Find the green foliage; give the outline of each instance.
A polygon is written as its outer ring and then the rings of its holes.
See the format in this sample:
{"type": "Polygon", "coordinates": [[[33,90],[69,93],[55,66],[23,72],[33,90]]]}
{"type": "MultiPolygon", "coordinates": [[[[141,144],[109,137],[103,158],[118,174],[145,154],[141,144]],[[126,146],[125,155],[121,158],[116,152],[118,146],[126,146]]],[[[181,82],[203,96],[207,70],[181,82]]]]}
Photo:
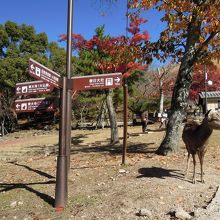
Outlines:
{"type": "Polygon", "coordinates": [[[19,25],[11,21],[7,21],[6,23],[0,26],[0,91],[4,91],[9,97],[14,97],[15,93],[14,89],[16,83],[28,81],[32,81],[34,79],[29,76],[28,71],[28,62],[29,58],[33,58],[44,65],[57,71],[62,74],[65,72],[65,50],[60,48],[57,43],[53,42],[49,44],[48,41],[47,34],[43,33],[36,34],[34,27],[25,24],[19,25]]]}
{"type": "Polygon", "coordinates": [[[81,50],[79,53],[78,58],[77,56],[74,60],[74,73],[77,75],[95,75],[100,73],[99,69],[96,67],[95,63],[98,57],[98,53],[97,51],[93,51],[81,50]]]}
{"type": "Polygon", "coordinates": [[[66,74],[66,52],[64,48],[60,48],[59,46],[56,42],[52,42],[48,44],[48,47],[47,52],[50,63],[51,64],[48,64],[50,67],[52,69],[56,72],[63,76],[64,75],[66,74]]]}
{"type": "Polygon", "coordinates": [[[147,110],[152,112],[158,109],[158,102],[159,104],[158,100],[148,100],[144,99],[136,100],[133,98],[129,100],[129,109],[134,113],[140,115],[143,111],[147,110]]]}

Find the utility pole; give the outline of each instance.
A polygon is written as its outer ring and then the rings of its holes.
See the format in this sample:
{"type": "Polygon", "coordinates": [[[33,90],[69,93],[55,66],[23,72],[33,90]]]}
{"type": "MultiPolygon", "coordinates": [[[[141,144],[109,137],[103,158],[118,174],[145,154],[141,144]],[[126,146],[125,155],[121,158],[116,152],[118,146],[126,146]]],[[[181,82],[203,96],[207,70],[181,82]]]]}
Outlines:
{"type": "Polygon", "coordinates": [[[207,71],[205,63],[203,67],[204,67],[204,81],[205,95],[205,102],[204,111],[204,115],[207,111],[207,71]]]}

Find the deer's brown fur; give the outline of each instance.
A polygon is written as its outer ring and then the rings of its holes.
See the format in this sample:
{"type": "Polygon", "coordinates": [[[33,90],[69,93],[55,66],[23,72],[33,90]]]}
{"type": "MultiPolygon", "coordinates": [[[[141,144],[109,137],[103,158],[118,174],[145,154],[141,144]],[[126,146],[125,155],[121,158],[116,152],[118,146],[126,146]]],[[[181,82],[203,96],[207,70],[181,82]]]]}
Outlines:
{"type": "Polygon", "coordinates": [[[186,147],[188,154],[187,162],[187,166],[185,174],[185,178],[188,174],[189,167],[190,161],[190,154],[192,155],[194,168],[193,166],[193,177],[192,182],[195,183],[196,181],[196,162],[195,155],[198,154],[201,170],[201,182],[204,183],[203,172],[203,166],[204,156],[206,152],[207,148],[208,140],[212,133],[213,129],[220,129],[220,117],[219,113],[213,113],[209,118],[208,115],[210,111],[208,111],[205,116],[201,124],[198,124],[198,123],[194,121],[186,122],[186,123],[183,130],[182,138],[186,146],[186,147]]]}

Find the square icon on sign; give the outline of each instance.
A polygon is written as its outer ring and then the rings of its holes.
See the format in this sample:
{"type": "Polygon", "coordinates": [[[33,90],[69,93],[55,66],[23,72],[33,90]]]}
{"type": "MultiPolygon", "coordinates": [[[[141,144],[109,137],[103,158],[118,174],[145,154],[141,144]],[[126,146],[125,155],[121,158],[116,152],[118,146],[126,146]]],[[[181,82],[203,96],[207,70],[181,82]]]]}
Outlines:
{"type": "Polygon", "coordinates": [[[106,78],[105,82],[106,86],[112,86],[113,84],[113,78],[106,78]]]}
{"type": "Polygon", "coordinates": [[[27,91],[28,87],[26,86],[22,86],[22,93],[27,93],[27,91]]]}
{"type": "Polygon", "coordinates": [[[27,110],[27,103],[22,103],[21,106],[21,110],[27,110]]]}
{"type": "Polygon", "coordinates": [[[40,77],[41,73],[41,69],[38,67],[36,67],[35,70],[35,74],[40,77]]]}

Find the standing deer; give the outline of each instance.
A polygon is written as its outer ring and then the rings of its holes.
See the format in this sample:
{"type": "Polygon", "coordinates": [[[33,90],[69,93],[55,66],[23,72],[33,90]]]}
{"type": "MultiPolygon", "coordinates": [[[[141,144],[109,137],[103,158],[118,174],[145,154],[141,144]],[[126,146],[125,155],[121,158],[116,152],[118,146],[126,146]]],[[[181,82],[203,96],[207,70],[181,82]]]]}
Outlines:
{"type": "Polygon", "coordinates": [[[212,110],[209,110],[205,115],[205,116],[201,124],[199,124],[195,121],[187,122],[186,123],[183,130],[182,138],[186,146],[187,151],[188,153],[187,164],[187,168],[185,174],[185,179],[188,174],[189,167],[190,161],[190,154],[192,154],[194,168],[193,169],[193,177],[192,181],[195,185],[196,179],[196,163],[195,156],[197,152],[199,160],[200,161],[201,171],[201,182],[204,183],[203,174],[203,166],[204,156],[207,149],[208,140],[214,128],[215,129],[220,130],[220,113],[216,112],[211,114],[208,118],[209,112],[212,110]]]}

